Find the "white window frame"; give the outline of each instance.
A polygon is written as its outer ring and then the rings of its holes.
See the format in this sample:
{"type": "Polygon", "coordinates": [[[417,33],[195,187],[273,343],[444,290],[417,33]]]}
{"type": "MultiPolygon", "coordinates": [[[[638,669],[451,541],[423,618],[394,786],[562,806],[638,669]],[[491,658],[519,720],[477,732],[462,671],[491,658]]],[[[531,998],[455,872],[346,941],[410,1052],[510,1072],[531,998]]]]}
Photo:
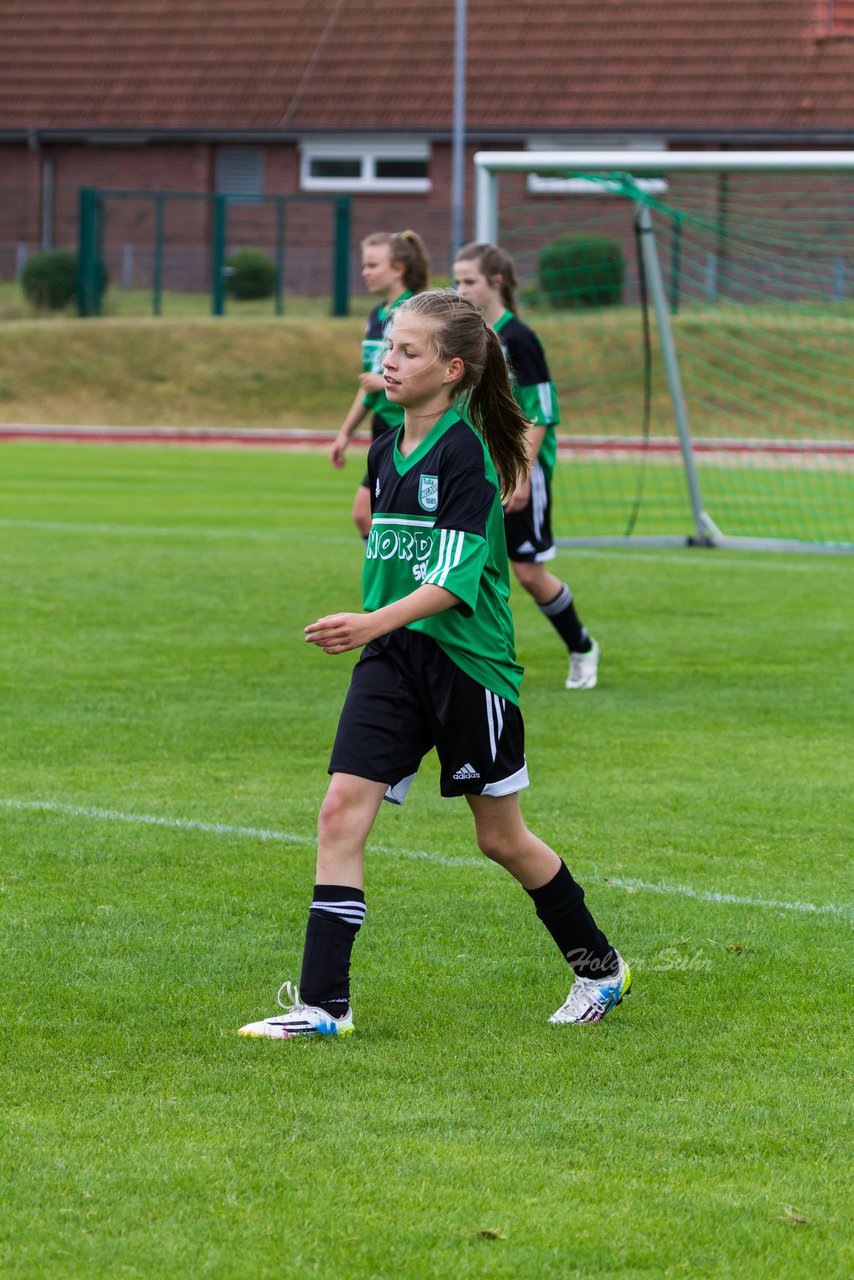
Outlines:
{"type": "MultiPolygon", "coordinates": [[[[584,151],[599,151],[605,149],[622,149],[644,151],[661,151],[664,157],[667,153],[666,144],[660,140],[629,138],[617,136],[604,137],[592,142],[588,137],[582,140],[568,136],[553,136],[527,141],[526,148],[528,152],[569,150],[584,151]]],[[[609,193],[608,185],[582,178],[564,178],[559,176],[528,173],[527,178],[527,189],[530,194],[541,195],[565,194],[570,195],[601,195],[609,193]]],[[[664,194],[669,188],[668,179],[656,177],[650,178],[636,177],[635,182],[639,190],[651,195],[664,194]]]]}
{"type": "Polygon", "coordinates": [[[427,193],[433,188],[430,176],[423,178],[383,178],[375,176],[377,160],[414,160],[430,162],[430,143],[424,139],[406,138],[392,140],[362,139],[313,139],[304,139],[300,144],[300,186],[303,191],[353,193],[368,192],[427,193]],[[318,159],[338,159],[351,160],[355,158],[361,160],[361,175],[357,177],[315,177],[310,174],[311,161],[318,159]]]}

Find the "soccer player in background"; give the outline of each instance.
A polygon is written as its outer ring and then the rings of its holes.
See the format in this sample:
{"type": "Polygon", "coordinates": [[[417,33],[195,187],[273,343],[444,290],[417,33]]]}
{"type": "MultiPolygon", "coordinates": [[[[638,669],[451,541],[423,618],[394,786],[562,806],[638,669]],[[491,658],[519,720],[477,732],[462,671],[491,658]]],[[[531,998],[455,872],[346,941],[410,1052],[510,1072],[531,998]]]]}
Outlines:
{"type": "Polygon", "coordinates": [[[517,286],[515,266],[510,255],[495,245],[469,242],[458,251],[454,267],[455,285],[460,294],[482,309],[486,322],[498,335],[510,366],[513,395],[531,426],[526,440],[531,466],[505,505],[505,524],[508,554],[516,577],[557,631],[568,651],[569,667],[565,688],[572,690],[593,689],[597,683],[600,648],[579,619],[570,587],[546,569],[546,563],[556,555],[551,526],[551,485],[556,457],[556,424],[560,421],[556,392],[538,335],[518,318],[515,293],[517,286]]]}
{"type": "MultiPolygon", "coordinates": [[[[403,301],[428,288],[430,264],[426,247],[416,232],[407,230],[397,234],[375,233],[362,241],[362,276],[369,293],[380,296],[382,300],[370,313],[362,343],[363,371],[359,378],[359,390],[346,416],[331,450],[330,461],[337,469],[345,466],[345,452],[353,435],[368,413],[372,414],[372,438],[393,427],[399,427],[403,419],[403,410],[385,397],[381,363],[384,352],[384,331],[394,311],[403,301]]],[[[363,538],[367,538],[371,522],[370,500],[366,475],[356,493],[352,512],[353,518],[363,538]]]]}
{"type": "Polygon", "coordinates": [[[241,1035],[281,1038],[352,1033],[354,1026],[350,997],[350,955],[365,916],[364,847],[384,798],[401,804],[425,754],[435,745],[440,761],[442,795],[466,796],[481,851],[517,878],[576,976],[566,1001],[549,1019],[555,1023],[595,1023],[621,1002],[631,987],[630,970],[592,918],[582,891],[559,856],[525,826],[517,793],[528,785],[523,722],[518,703],[522,668],[516,663],[502,501],[516,490],[529,466],[526,420],[512,396],[500,341],[475,306],[449,290],[421,293],[396,308],[383,363],[386,395],[405,414],[402,428],[382,434],[371,446],[368,463],[373,520],[363,570],[364,613],[330,614],[305,627],[305,639],[332,655],[362,647],[340,719],[329,766],[331,780],[319,815],[316,881],[308,918],[299,988],[285,982],[278,995],[284,1013],[241,1027],[241,1035]]]}

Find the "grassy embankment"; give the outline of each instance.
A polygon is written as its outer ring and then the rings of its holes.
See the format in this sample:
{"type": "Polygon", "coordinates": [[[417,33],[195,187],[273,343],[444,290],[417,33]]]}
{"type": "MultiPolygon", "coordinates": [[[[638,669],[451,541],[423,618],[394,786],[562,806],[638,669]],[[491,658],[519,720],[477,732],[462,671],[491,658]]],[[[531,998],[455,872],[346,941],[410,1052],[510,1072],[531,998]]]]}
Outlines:
{"type": "MultiPolygon", "coordinates": [[[[104,318],[82,321],[68,314],[44,319],[30,312],[12,285],[0,289],[0,420],[8,422],[212,427],[336,428],[351,400],[359,367],[359,347],[368,299],[356,298],[350,319],[329,318],[324,300],[286,300],[286,316],[273,317],[271,303],[231,304],[228,318],[211,318],[206,297],[165,296],[163,317],[146,315],[149,295],[111,293],[104,318]]],[[[775,436],[837,438],[850,434],[851,372],[845,353],[852,341],[851,317],[800,314],[797,325],[791,313],[749,310],[733,306],[687,310],[673,319],[696,436],[775,436]]],[[[623,307],[595,313],[525,312],[543,338],[558,389],[566,434],[639,435],[643,400],[642,328],[637,308],[623,307]]],[[[664,375],[655,351],[652,406],[652,434],[672,435],[674,430],[664,375]]]]}

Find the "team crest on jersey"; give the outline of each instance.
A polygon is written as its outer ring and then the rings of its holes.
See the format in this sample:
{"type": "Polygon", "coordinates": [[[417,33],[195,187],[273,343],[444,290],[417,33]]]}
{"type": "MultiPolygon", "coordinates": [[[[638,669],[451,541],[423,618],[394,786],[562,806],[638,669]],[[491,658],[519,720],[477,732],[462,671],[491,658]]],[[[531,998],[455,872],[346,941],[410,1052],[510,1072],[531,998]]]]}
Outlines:
{"type": "Polygon", "coordinates": [[[437,510],[439,497],[438,482],[438,477],[434,475],[426,475],[422,474],[419,478],[418,502],[425,511],[432,512],[437,510]]]}

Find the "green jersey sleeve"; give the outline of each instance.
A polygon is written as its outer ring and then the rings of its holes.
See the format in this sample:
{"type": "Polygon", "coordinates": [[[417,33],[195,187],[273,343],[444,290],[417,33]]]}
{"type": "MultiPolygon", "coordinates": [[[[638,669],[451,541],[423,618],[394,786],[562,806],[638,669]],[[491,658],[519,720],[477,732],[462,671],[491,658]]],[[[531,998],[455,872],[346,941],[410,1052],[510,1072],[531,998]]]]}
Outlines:
{"type": "Polygon", "coordinates": [[[487,558],[487,525],[496,496],[496,488],[487,478],[481,465],[447,473],[441,477],[442,501],[440,514],[431,532],[432,545],[424,579],[425,583],[441,586],[459,597],[461,611],[467,616],[476,610],[482,575],[487,558]]]}
{"type": "Polygon", "coordinates": [[[512,387],[513,395],[526,418],[535,426],[553,426],[560,421],[555,385],[550,381],[526,385],[514,383],[512,387]]]}

